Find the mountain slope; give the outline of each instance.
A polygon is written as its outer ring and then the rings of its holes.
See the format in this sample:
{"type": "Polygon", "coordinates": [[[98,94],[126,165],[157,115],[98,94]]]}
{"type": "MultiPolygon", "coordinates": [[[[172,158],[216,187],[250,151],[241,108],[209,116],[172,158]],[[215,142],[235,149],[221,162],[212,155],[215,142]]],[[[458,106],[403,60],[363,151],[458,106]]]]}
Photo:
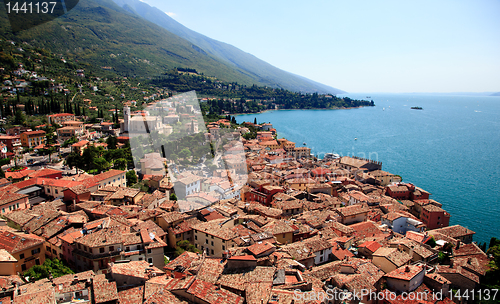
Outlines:
{"type": "Polygon", "coordinates": [[[256,82],[231,65],[223,62],[214,56],[205,52],[186,40],[125,10],[109,0],[81,0],[77,6],[67,14],[52,21],[28,30],[13,34],[9,25],[4,5],[0,5],[0,37],[21,43],[26,42],[36,47],[45,48],[65,58],[69,58],[88,65],[90,69],[99,69],[103,67],[107,70],[111,70],[123,75],[153,76],[162,74],[175,67],[187,67],[192,68],[207,75],[212,75],[221,80],[230,82],[235,81],[249,86],[256,82]]]}
{"type": "Polygon", "coordinates": [[[189,29],[176,21],[158,9],[138,0],[113,0],[114,2],[130,11],[134,11],[143,18],[152,22],[185,39],[209,53],[240,69],[255,81],[261,84],[274,87],[280,87],[294,91],[310,92],[329,93],[337,94],[344,92],[334,88],[279,69],[262,60],[231,45],[210,38],[189,29]]]}

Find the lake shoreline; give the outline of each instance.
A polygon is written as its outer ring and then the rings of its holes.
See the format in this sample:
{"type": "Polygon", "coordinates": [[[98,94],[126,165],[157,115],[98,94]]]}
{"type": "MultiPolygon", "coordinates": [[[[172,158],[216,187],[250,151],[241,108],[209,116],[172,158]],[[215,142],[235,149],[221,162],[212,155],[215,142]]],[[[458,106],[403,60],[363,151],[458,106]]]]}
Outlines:
{"type": "Polygon", "coordinates": [[[231,115],[236,116],[247,115],[260,114],[277,111],[292,111],[315,110],[345,110],[358,109],[368,107],[366,106],[361,106],[357,107],[337,108],[321,108],[301,109],[268,109],[266,110],[253,113],[228,113],[225,115],[231,115]]]}

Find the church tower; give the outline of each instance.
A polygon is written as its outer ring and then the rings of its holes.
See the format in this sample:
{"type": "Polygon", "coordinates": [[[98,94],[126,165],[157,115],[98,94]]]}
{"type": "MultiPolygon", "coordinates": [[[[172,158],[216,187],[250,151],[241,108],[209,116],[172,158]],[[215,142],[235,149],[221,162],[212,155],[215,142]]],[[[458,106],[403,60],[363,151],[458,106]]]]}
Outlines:
{"type": "Polygon", "coordinates": [[[125,108],[124,106],[124,124],[123,131],[124,133],[129,132],[130,118],[130,107],[126,106],[125,108]]]}

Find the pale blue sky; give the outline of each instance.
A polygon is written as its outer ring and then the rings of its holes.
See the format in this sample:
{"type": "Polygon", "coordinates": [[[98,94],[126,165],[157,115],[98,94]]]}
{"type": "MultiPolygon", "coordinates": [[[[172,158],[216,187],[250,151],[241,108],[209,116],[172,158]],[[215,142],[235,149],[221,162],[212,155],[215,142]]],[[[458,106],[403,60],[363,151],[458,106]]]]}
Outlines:
{"type": "Polygon", "coordinates": [[[145,2],[162,10],[187,27],[214,39],[231,44],[279,68],[349,92],[500,92],[500,1],[331,1],[255,0],[251,1],[207,0],[145,0],[145,2]]]}

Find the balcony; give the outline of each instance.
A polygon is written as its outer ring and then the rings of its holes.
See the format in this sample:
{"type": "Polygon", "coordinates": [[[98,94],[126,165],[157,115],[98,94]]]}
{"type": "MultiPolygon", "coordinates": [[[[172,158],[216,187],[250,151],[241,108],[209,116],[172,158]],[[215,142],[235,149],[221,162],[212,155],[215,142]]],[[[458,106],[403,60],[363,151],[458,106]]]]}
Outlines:
{"type": "Polygon", "coordinates": [[[90,303],[90,299],[88,295],[82,295],[78,296],[73,292],[69,292],[71,293],[66,293],[62,295],[56,296],[57,297],[56,302],[59,304],[81,303],[90,303]]]}
{"type": "Polygon", "coordinates": [[[142,254],[146,251],[143,249],[139,250],[123,251],[121,253],[122,256],[127,256],[125,257],[136,255],[142,254]]]}

